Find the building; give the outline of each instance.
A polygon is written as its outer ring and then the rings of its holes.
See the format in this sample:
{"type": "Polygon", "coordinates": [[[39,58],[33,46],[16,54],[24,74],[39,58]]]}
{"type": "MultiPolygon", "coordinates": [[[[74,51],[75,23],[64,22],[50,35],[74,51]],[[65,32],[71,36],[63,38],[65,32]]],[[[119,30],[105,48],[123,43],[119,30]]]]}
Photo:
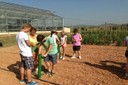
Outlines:
{"type": "Polygon", "coordinates": [[[47,30],[46,31],[54,29],[58,30],[62,30],[62,29],[64,25],[63,26],[64,19],[61,17],[57,15],[56,15],[50,11],[48,10],[41,9],[30,7],[20,5],[9,3],[1,2],[0,0],[0,32],[15,32],[19,31],[21,26],[25,23],[31,23],[32,25],[32,26],[36,27],[38,31],[43,31],[47,30]]]}
{"type": "Polygon", "coordinates": [[[66,33],[70,33],[71,32],[71,28],[65,27],[64,26],[63,31],[66,33]]]}

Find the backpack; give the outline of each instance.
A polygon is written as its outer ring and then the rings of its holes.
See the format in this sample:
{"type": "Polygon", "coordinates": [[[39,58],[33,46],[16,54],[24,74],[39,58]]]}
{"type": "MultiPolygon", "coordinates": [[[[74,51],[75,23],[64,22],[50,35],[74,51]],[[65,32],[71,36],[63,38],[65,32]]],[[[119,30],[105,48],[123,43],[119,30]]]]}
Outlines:
{"type": "Polygon", "coordinates": [[[0,47],[4,46],[3,45],[0,41],[0,47]]]}

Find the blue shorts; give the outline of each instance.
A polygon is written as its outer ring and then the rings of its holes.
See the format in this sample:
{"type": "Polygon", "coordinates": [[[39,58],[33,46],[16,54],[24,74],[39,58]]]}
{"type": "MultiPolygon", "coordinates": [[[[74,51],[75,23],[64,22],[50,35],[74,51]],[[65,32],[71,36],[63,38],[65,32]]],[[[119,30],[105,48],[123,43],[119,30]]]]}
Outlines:
{"type": "Polygon", "coordinates": [[[50,61],[54,64],[58,63],[57,62],[57,53],[55,54],[48,54],[44,59],[45,62],[49,62],[50,61]]]}

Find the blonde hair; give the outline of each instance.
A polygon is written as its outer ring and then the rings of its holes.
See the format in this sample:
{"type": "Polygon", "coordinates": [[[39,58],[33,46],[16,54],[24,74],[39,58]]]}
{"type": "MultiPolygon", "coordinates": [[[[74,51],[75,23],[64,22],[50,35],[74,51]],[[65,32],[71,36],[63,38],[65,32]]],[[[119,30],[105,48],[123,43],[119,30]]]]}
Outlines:
{"type": "Polygon", "coordinates": [[[24,23],[26,24],[23,24],[22,29],[27,28],[32,28],[31,24],[27,23],[24,23]]]}

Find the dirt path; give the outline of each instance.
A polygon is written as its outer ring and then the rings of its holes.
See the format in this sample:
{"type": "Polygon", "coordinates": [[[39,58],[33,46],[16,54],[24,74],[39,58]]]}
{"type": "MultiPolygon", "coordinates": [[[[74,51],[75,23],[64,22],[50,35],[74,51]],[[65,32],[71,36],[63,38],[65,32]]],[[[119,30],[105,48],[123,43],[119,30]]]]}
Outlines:
{"type": "MultiPolygon", "coordinates": [[[[43,75],[41,79],[39,80],[34,77],[32,78],[37,81],[38,81],[39,84],[37,85],[128,85],[128,80],[124,79],[124,70],[123,68],[125,64],[125,59],[124,55],[125,49],[124,47],[104,46],[87,45],[83,45],[81,50],[82,52],[82,59],[70,59],[70,56],[72,56],[72,46],[68,44],[66,53],[67,55],[66,60],[62,61],[62,59],[56,66],[56,70],[55,68],[56,74],[52,77],[48,77],[47,75],[43,75]]],[[[19,74],[19,65],[20,59],[17,46],[14,46],[10,47],[0,48],[0,85],[20,85],[19,80],[20,75],[19,74]]]]}

